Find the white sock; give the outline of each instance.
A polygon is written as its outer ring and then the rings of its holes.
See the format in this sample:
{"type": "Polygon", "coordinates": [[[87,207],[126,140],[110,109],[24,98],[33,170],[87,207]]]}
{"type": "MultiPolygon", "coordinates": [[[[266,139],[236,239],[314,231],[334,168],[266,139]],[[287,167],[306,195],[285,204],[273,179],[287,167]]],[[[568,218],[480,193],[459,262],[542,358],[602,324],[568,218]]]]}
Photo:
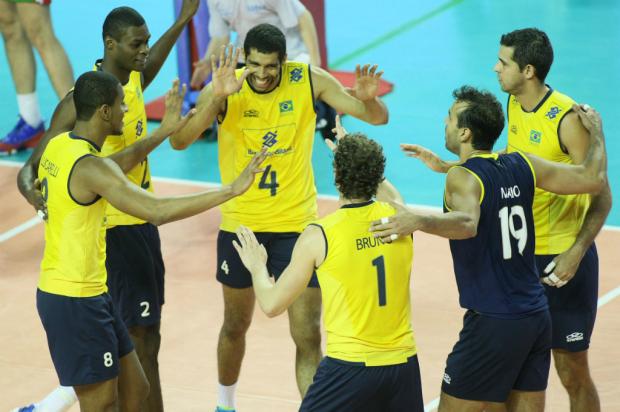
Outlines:
{"type": "Polygon", "coordinates": [[[59,386],[49,394],[41,401],[34,406],[36,406],[35,410],[45,412],[49,411],[58,412],[64,412],[66,411],[77,402],[77,397],[73,388],[74,387],[59,386]]]}
{"type": "Polygon", "coordinates": [[[229,386],[225,386],[221,384],[218,384],[218,397],[217,406],[221,408],[228,409],[235,409],[235,395],[236,387],[237,383],[229,386]]]}
{"type": "Polygon", "coordinates": [[[27,124],[33,127],[37,127],[41,122],[41,117],[39,105],[37,95],[36,93],[31,93],[27,94],[18,94],[17,98],[19,113],[24,120],[25,120],[27,124]]]}

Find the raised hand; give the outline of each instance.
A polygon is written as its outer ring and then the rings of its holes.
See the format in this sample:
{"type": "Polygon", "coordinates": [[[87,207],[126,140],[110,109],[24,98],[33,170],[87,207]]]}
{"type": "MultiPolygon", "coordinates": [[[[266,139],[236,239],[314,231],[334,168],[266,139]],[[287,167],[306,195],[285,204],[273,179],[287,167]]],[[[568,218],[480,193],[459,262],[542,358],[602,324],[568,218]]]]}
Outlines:
{"type": "Polygon", "coordinates": [[[602,119],[600,115],[597,111],[586,104],[580,105],[575,104],[572,108],[578,115],[582,123],[587,130],[592,134],[596,133],[602,135],[602,119]]]}
{"type": "Polygon", "coordinates": [[[30,204],[35,208],[39,217],[44,220],[47,220],[48,217],[47,212],[47,207],[42,191],[40,179],[36,178],[33,185],[31,190],[28,191],[27,195],[27,199],[30,204]]]}
{"type": "Polygon", "coordinates": [[[216,98],[225,98],[234,93],[240,90],[246,77],[248,76],[249,72],[246,68],[238,79],[235,74],[236,67],[241,49],[238,47],[235,51],[232,44],[228,46],[222,46],[220,52],[219,61],[216,65],[216,59],[215,55],[211,55],[211,65],[213,93],[216,98]]]}
{"type": "Polygon", "coordinates": [[[415,144],[401,144],[401,149],[405,154],[406,156],[418,159],[424,163],[427,167],[436,172],[443,173],[447,173],[448,170],[454,163],[443,161],[440,157],[430,150],[422,146],[415,144]]]}
{"type": "Polygon", "coordinates": [[[165,111],[159,130],[166,136],[173,134],[184,126],[192,116],[196,113],[196,109],[190,110],[186,115],[182,117],[181,114],[184,98],[187,88],[185,83],[179,91],[179,80],[175,78],[171,89],[165,94],[165,111]]]}
{"type": "Polygon", "coordinates": [[[178,18],[180,21],[187,22],[194,16],[198,9],[201,0],[184,0],[178,18]]]}
{"type": "Polygon", "coordinates": [[[264,268],[266,264],[268,255],[263,245],[259,243],[254,234],[250,229],[242,225],[241,225],[236,232],[238,240],[239,241],[233,240],[233,245],[237,251],[245,267],[252,273],[254,273],[261,268],[264,268]]]}
{"type": "Polygon", "coordinates": [[[377,72],[378,65],[369,66],[371,65],[367,64],[360,68],[360,65],[357,65],[355,70],[356,80],[354,87],[355,95],[359,100],[365,101],[373,99],[377,96],[379,81],[384,71],[377,72]]]}
{"type": "MultiPolygon", "coordinates": [[[[344,128],[341,123],[341,119],[339,115],[336,115],[335,121],[336,125],[331,131],[335,134],[336,142],[339,142],[343,137],[347,135],[347,131],[344,128]]],[[[324,139],[326,145],[334,152],[338,146],[330,139],[324,139]]]]}
{"type": "Polygon", "coordinates": [[[247,166],[235,180],[232,184],[232,190],[235,195],[239,195],[243,193],[248,190],[253,183],[255,179],[255,175],[264,171],[265,170],[259,167],[266,158],[267,154],[267,148],[263,147],[251,160],[247,166]]]}

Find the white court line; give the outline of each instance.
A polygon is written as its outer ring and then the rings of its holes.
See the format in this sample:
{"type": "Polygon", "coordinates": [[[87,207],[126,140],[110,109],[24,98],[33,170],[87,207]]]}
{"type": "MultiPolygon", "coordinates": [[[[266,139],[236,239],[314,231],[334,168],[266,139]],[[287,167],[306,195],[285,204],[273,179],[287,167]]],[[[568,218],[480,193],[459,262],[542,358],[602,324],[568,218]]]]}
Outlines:
{"type": "Polygon", "coordinates": [[[2,243],[21,233],[38,224],[42,222],[42,220],[39,216],[35,216],[27,221],[5,232],[0,234],[0,243],[2,243]]]}

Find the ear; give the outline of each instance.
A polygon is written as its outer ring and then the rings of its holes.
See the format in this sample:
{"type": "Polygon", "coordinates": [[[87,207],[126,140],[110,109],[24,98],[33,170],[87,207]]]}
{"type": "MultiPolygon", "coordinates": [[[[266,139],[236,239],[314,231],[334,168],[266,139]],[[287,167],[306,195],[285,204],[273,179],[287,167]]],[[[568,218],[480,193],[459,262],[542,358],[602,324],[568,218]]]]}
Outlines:
{"type": "Polygon", "coordinates": [[[105,50],[112,50],[116,44],[116,42],[112,37],[108,36],[106,36],[104,40],[104,46],[105,50]]]}
{"type": "Polygon", "coordinates": [[[473,135],[470,129],[465,127],[461,128],[459,128],[459,141],[462,143],[467,143],[471,142],[473,135]]]}
{"type": "Polygon", "coordinates": [[[100,106],[98,110],[99,115],[104,122],[108,122],[111,120],[112,114],[112,110],[111,106],[110,106],[106,104],[100,106]]]}
{"type": "Polygon", "coordinates": [[[526,65],[522,72],[526,78],[526,79],[530,80],[536,76],[536,70],[534,66],[530,64],[526,65]]]}

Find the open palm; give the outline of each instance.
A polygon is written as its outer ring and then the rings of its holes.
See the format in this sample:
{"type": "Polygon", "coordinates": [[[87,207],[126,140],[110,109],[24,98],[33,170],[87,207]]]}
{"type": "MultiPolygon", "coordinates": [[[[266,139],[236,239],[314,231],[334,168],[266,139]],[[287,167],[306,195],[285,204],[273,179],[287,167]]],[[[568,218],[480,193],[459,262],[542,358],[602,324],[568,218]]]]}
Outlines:
{"type": "Polygon", "coordinates": [[[216,97],[225,98],[241,89],[243,83],[249,72],[246,69],[238,79],[235,74],[236,67],[240,52],[238,47],[235,52],[232,45],[228,46],[222,46],[219,58],[219,62],[216,63],[216,59],[215,55],[211,55],[212,84],[213,92],[216,97]]]}
{"type": "Polygon", "coordinates": [[[371,65],[367,64],[362,67],[358,64],[355,71],[356,75],[356,80],[354,88],[356,97],[361,100],[364,101],[370,100],[376,97],[378,92],[379,81],[384,71],[377,72],[378,65],[369,66],[371,65]]]}

